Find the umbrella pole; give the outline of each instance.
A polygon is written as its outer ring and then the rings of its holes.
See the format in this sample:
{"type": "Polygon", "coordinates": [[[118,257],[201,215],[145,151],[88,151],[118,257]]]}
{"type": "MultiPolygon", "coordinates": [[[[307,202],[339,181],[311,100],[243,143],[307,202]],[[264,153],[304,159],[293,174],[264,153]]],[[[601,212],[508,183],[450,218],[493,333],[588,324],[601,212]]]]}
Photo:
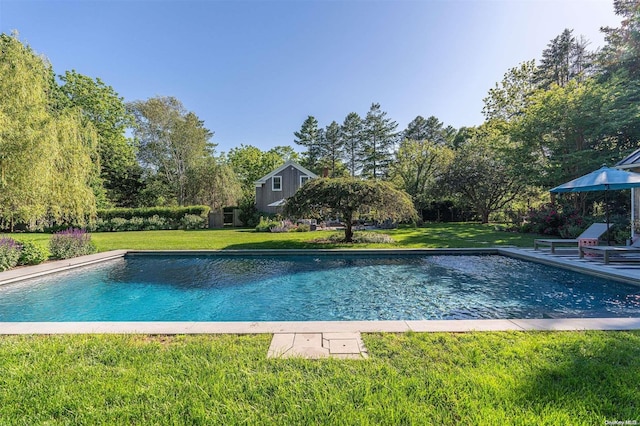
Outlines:
{"type": "Polygon", "coordinates": [[[608,190],[606,188],[605,190],[605,213],[606,217],[607,233],[607,245],[609,246],[611,245],[609,229],[610,225],[609,207],[607,199],[607,194],[608,190]]]}

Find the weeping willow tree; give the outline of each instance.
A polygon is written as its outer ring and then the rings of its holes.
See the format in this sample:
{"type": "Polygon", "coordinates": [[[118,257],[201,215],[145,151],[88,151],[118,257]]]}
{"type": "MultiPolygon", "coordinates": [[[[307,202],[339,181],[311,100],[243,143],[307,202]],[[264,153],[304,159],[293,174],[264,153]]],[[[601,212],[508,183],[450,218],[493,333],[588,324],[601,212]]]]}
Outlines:
{"type": "Polygon", "coordinates": [[[83,223],[95,213],[95,196],[91,186],[99,166],[95,161],[95,132],[91,127],[83,126],[78,113],[72,109],[57,109],[55,98],[57,89],[50,64],[18,40],[16,35],[0,34],[0,138],[0,227],[12,230],[15,223],[23,223],[33,226],[39,223],[83,223]]]}

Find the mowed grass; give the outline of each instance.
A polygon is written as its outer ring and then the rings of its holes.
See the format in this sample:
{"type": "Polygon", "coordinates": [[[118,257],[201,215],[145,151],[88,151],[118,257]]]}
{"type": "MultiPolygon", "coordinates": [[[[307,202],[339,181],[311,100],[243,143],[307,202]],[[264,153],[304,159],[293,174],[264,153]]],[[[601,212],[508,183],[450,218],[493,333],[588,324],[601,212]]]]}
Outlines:
{"type": "MultiPolygon", "coordinates": [[[[495,226],[483,224],[454,223],[452,224],[429,224],[422,227],[403,227],[399,229],[374,231],[390,235],[396,242],[391,244],[321,244],[313,241],[326,238],[329,234],[342,231],[328,231],[277,233],[259,233],[249,229],[220,229],[185,231],[156,231],[93,233],[92,238],[100,252],[117,249],[297,249],[320,248],[461,248],[468,247],[472,248],[511,245],[522,247],[533,247],[534,235],[508,232],[495,230],[495,226]]],[[[18,239],[37,241],[46,246],[51,235],[46,234],[13,234],[18,239]]]]}
{"type": "Polygon", "coordinates": [[[265,359],[271,335],[155,336],[125,335],[7,336],[0,338],[0,424],[137,424],[206,425],[221,424],[312,425],[511,425],[604,425],[606,421],[640,420],[640,332],[502,332],[453,334],[446,333],[368,334],[363,336],[370,353],[369,360],[341,360],[265,359]]]}

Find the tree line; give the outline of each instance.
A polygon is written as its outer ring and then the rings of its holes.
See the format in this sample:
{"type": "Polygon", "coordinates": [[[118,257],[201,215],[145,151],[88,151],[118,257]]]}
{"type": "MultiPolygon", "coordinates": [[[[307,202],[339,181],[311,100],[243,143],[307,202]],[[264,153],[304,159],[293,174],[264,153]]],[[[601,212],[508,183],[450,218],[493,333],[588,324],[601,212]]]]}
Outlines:
{"type": "MultiPolygon", "coordinates": [[[[10,229],[16,224],[32,228],[58,224],[84,223],[95,214],[96,208],[161,206],[208,205],[214,210],[231,205],[252,206],[253,182],[288,160],[297,161],[318,174],[385,181],[408,193],[424,219],[446,219],[430,216],[436,206],[445,206],[444,211],[468,211],[484,222],[501,209],[520,210],[544,200],[546,189],[590,171],[605,163],[611,165],[639,146],[640,129],[640,1],[616,0],[613,5],[622,22],[618,28],[603,28],[606,44],[601,50],[589,51],[589,41],[567,29],[550,41],[537,64],[533,59],[509,69],[484,98],[484,123],[478,126],[454,129],[433,116],[418,116],[403,129],[375,102],[364,115],[353,112],[322,127],[311,114],[293,134],[292,141],[302,152],[284,144],[265,151],[248,144],[218,154],[213,133],[193,111],[188,111],[178,99],[167,96],[127,102],[99,78],[87,77],[73,70],[57,75],[48,61],[19,40],[18,34],[0,34],[0,229],[10,229]]],[[[577,197],[575,202],[587,207],[586,197],[577,197]]]]}

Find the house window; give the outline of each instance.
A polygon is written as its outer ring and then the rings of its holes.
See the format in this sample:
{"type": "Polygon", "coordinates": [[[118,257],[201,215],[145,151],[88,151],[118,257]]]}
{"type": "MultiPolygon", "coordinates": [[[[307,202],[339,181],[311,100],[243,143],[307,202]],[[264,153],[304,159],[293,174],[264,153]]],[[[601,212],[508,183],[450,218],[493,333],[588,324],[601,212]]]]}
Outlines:
{"type": "Polygon", "coordinates": [[[305,175],[301,175],[300,178],[300,186],[303,186],[310,178],[310,177],[305,175]]]}
{"type": "Polygon", "coordinates": [[[282,177],[280,176],[273,176],[272,179],[272,191],[282,191],[282,177]]]}

